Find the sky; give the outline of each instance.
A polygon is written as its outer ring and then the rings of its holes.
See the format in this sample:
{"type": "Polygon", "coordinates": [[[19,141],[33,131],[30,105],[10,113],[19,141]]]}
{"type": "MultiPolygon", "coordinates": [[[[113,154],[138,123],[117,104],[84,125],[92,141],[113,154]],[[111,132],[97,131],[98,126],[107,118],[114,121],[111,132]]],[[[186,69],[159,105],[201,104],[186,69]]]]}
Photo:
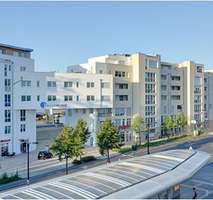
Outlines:
{"type": "Polygon", "coordinates": [[[34,49],[32,56],[35,60],[36,70],[43,71],[64,71],[66,67],[73,64],[86,63],[88,58],[103,55],[115,53],[130,53],[141,52],[151,54],[160,54],[163,61],[176,62],[180,62],[188,59],[205,64],[208,69],[213,68],[213,2],[0,2],[0,43],[4,43],[34,49]]]}

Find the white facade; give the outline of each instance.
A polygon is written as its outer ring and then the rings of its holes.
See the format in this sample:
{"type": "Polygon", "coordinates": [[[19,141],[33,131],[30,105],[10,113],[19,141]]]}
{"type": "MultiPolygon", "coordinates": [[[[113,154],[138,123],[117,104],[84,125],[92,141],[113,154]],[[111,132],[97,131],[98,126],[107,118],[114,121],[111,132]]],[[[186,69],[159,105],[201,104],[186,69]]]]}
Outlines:
{"type": "MultiPolygon", "coordinates": [[[[204,121],[204,109],[206,105],[206,120],[213,120],[211,113],[211,107],[213,100],[211,97],[211,91],[213,84],[212,73],[205,74],[206,78],[204,91],[204,66],[190,61],[177,64],[162,62],[159,55],[154,56],[146,55],[141,53],[118,55],[120,54],[107,55],[88,59],[88,63],[77,65],[69,66],[66,73],[46,72],[35,72],[34,67],[34,60],[30,57],[31,49],[20,48],[7,45],[0,44],[0,73],[1,79],[0,90],[3,94],[0,98],[0,104],[2,109],[0,111],[0,147],[2,152],[6,150],[18,153],[26,151],[26,141],[36,142],[36,112],[44,112],[48,110],[51,113],[61,111],[66,114],[60,120],[69,125],[74,126],[79,118],[86,119],[91,136],[87,145],[95,145],[96,134],[99,124],[107,117],[111,117],[115,125],[119,127],[122,139],[127,143],[132,143],[132,137],[130,127],[132,118],[135,114],[139,113],[144,119],[149,128],[151,137],[158,137],[161,133],[161,125],[165,116],[170,115],[175,119],[176,115],[182,113],[187,116],[189,127],[192,120],[196,120],[198,124],[204,121]]],[[[31,150],[35,149],[37,145],[31,144],[31,150]]]]}

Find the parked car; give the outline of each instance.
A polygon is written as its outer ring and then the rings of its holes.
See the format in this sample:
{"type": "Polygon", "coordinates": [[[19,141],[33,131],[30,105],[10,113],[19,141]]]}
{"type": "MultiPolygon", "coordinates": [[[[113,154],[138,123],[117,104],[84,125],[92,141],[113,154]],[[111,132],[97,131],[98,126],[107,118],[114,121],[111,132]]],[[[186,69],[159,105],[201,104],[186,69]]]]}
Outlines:
{"type": "Polygon", "coordinates": [[[3,151],[1,155],[2,157],[6,156],[10,157],[15,156],[15,152],[11,153],[7,152],[9,151],[4,151],[4,153],[3,151]]]}
{"type": "Polygon", "coordinates": [[[40,151],[38,154],[38,158],[39,160],[44,159],[42,160],[53,158],[53,154],[51,152],[45,151],[40,151]]]}

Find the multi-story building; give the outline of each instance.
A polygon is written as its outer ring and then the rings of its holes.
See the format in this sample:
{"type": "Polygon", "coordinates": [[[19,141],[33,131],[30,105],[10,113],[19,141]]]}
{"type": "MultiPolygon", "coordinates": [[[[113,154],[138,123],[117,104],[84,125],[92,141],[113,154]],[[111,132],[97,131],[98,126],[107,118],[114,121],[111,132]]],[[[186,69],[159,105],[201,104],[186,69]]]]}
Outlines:
{"type": "MultiPolygon", "coordinates": [[[[194,121],[199,125],[204,119],[204,106],[205,108],[204,96],[209,95],[207,91],[204,93],[204,66],[191,61],[175,64],[162,62],[160,55],[152,56],[140,53],[128,54],[121,55],[116,54],[90,58],[87,63],[67,67],[67,72],[62,73],[50,72],[36,72],[34,68],[34,62],[31,56],[32,49],[22,48],[0,44],[0,60],[1,80],[0,89],[3,95],[0,97],[1,107],[0,144],[1,152],[7,151],[19,153],[26,151],[26,142],[32,142],[30,146],[31,150],[35,149],[36,133],[36,112],[44,112],[49,111],[50,114],[59,112],[63,112],[64,116],[59,119],[64,123],[74,127],[80,117],[87,121],[89,130],[92,133],[87,145],[95,145],[96,141],[96,134],[99,124],[107,117],[112,118],[113,122],[120,129],[121,140],[127,143],[131,143],[133,138],[130,129],[132,118],[135,114],[139,114],[145,119],[146,125],[149,129],[151,137],[158,137],[161,133],[161,125],[166,115],[170,115],[175,119],[178,113],[183,113],[187,117],[189,127],[194,121]]],[[[208,117],[212,99],[208,96],[208,108],[206,111],[208,117]]],[[[212,81],[207,76],[209,84],[212,81]]],[[[205,88],[210,88],[209,85],[205,88]]]]}

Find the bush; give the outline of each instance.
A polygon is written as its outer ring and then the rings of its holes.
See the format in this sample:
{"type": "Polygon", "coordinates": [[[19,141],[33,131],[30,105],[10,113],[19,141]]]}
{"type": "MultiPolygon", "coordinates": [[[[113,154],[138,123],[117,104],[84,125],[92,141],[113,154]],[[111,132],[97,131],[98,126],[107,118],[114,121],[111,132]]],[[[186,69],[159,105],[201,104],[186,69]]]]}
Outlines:
{"type": "Polygon", "coordinates": [[[133,149],[130,147],[123,147],[117,150],[119,151],[117,152],[121,153],[125,153],[131,151],[133,149]]]}
{"type": "Polygon", "coordinates": [[[96,157],[92,156],[86,156],[81,158],[81,162],[88,162],[96,160],[96,157]]]}
{"type": "Polygon", "coordinates": [[[0,185],[3,184],[5,184],[11,182],[16,181],[21,179],[18,175],[17,171],[15,175],[8,176],[7,173],[4,173],[0,178],[0,185]]]}
{"type": "Polygon", "coordinates": [[[80,160],[75,159],[75,160],[72,161],[72,163],[78,165],[82,163],[80,160]]]}

